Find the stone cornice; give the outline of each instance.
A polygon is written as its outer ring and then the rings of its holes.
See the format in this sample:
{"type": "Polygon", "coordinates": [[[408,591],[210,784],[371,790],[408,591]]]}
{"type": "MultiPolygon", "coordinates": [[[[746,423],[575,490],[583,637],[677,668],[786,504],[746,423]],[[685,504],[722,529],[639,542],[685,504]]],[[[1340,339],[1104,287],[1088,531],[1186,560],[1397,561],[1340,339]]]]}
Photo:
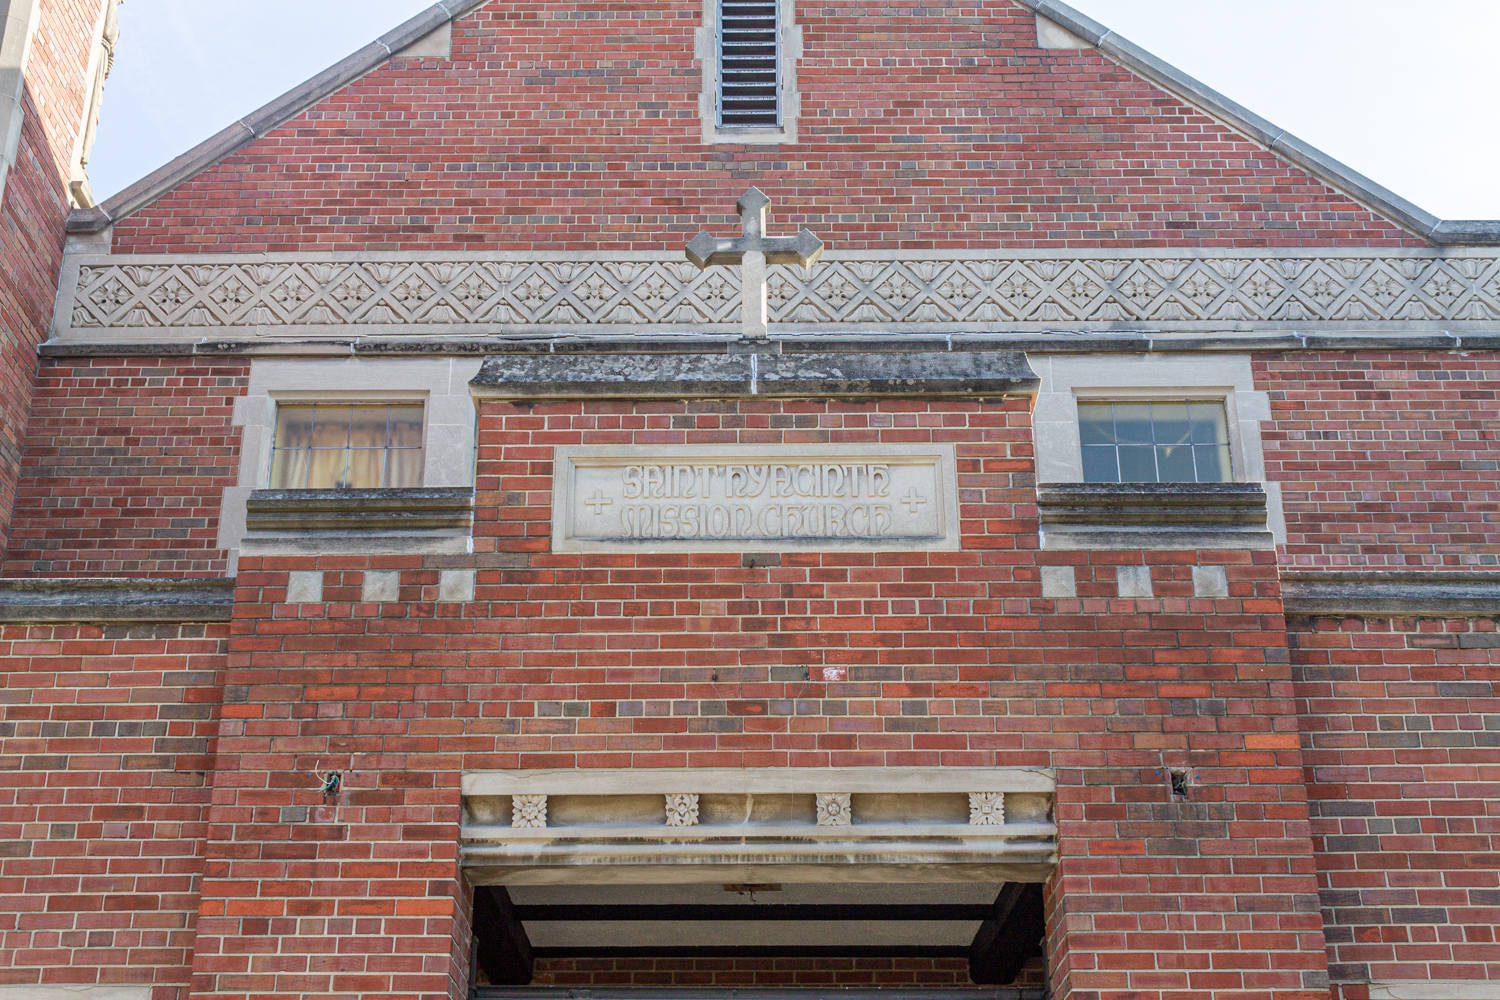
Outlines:
{"type": "Polygon", "coordinates": [[[469,387],[475,398],[508,399],[616,398],[655,399],[770,397],[778,398],[993,397],[1036,394],[1041,384],[1021,353],[1008,351],[843,353],[827,352],[780,353],[778,344],[756,345],[746,350],[724,353],[628,354],[504,354],[488,357],[469,387]]]}
{"type": "MultiPolygon", "coordinates": [[[[1013,351],[1031,354],[1177,354],[1321,351],[1500,351],[1500,334],[1461,335],[1442,333],[1428,335],[1357,332],[1342,334],[1193,335],[1101,334],[955,334],[943,337],[873,332],[856,339],[835,335],[823,338],[772,336],[769,343],[789,350],[936,351],[1013,351]]],[[[477,355],[551,354],[695,354],[724,352],[734,340],[707,335],[667,340],[645,337],[638,340],[571,338],[518,339],[461,337],[422,339],[397,338],[362,340],[277,341],[206,340],[192,343],[123,341],[108,343],[48,342],[38,346],[39,356],[50,358],[124,357],[189,357],[240,360],[259,358],[410,358],[477,355]]]]}

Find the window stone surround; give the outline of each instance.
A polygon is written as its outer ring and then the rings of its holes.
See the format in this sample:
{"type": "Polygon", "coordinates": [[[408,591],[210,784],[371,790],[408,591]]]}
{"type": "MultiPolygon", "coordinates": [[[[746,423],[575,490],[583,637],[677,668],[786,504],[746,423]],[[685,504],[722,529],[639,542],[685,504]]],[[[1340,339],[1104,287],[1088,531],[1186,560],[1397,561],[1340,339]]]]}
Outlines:
{"type": "Polygon", "coordinates": [[[1084,482],[1077,403],[1084,400],[1217,400],[1225,405],[1234,482],[1260,483],[1267,493],[1267,526],[1278,544],[1285,544],[1286,532],[1280,484],[1267,480],[1260,423],[1271,420],[1269,395],[1256,390],[1249,354],[1164,355],[1027,355],[1042,382],[1033,416],[1038,483],[1079,483],[1084,482]]]}
{"type": "Polygon", "coordinates": [[[268,485],[278,402],[349,402],[421,402],[424,406],[424,458],[422,487],[472,487],[476,410],[467,384],[479,372],[480,358],[461,358],[339,359],[258,359],[252,362],[247,394],[235,401],[233,424],[242,428],[241,455],[237,485],[225,489],[220,523],[219,546],[230,551],[229,566],[235,567],[246,529],[246,506],[251,493],[268,485]]]}

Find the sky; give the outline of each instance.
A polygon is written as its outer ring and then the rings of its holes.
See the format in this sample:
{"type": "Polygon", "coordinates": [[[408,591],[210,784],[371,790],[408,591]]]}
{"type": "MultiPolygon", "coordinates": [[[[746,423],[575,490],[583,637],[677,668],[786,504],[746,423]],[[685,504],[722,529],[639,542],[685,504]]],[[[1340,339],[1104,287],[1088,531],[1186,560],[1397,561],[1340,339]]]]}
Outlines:
{"type": "MultiPolygon", "coordinates": [[[[1493,0],[1238,0],[1071,0],[1073,7],[1442,219],[1500,219],[1500,118],[1493,101],[1500,88],[1500,60],[1493,57],[1492,39],[1500,35],[1500,2],[1493,0]]],[[[430,5],[431,0],[122,0],[121,37],[105,96],[97,140],[89,170],[93,190],[100,201],[430,5]]]]}

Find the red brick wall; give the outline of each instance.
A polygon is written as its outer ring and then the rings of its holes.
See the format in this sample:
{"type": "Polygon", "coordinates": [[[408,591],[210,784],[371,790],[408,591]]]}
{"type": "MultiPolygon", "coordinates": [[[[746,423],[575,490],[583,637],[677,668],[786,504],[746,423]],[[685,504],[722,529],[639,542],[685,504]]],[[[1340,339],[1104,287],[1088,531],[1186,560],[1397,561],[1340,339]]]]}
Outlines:
{"type": "Polygon", "coordinates": [[[85,100],[83,76],[100,8],[99,0],[41,0],[36,15],[39,19],[25,73],[24,125],[16,162],[7,179],[0,209],[0,340],[0,546],[9,528],[36,366],[35,346],[48,336],[62,255],[63,229],[68,210],[66,184],[85,100]]]}
{"type": "Polygon", "coordinates": [[[1392,979],[1494,980],[1500,973],[1500,685],[1500,622],[1492,618],[1455,621],[1423,620],[1294,619],[1290,622],[1296,696],[1312,815],[1331,976],[1355,1000],[1365,997],[1360,981],[1392,979]]]}
{"type": "Polygon", "coordinates": [[[1500,557],[1500,356],[1488,351],[1456,353],[1351,353],[1313,352],[1255,356],[1256,387],[1270,392],[1273,421],[1263,429],[1267,475],[1282,484],[1288,536],[1283,563],[1296,567],[1360,566],[1402,568],[1497,567],[1500,557]]]}
{"type": "Polygon", "coordinates": [[[5,572],[9,576],[110,576],[167,577],[227,575],[227,553],[216,547],[223,487],[237,482],[240,431],[231,425],[233,400],[245,392],[249,365],[187,358],[78,358],[46,362],[40,372],[5,572]]]}
{"type": "Polygon", "coordinates": [[[797,72],[802,99],[799,144],[779,147],[702,146],[697,106],[702,74],[692,55],[702,0],[498,0],[456,23],[453,61],[397,62],[362,78],[115,227],[116,249],[128,251],[679,248],[702,224],[733,225],[733,201],[753,182],[772,196],[774,227],[808,225],[837,248],[1425,245],[1092,51],[1038,51],[1032,14],[1006,0],[942,0],[915,8],[877,8],[851,0],[798,4],[806,51],[797,72]]]}
{"type": "Polygon", "coordinates": [[[485,405],[481,413],[474,605],[435,604],[438,571],[455,557],[303,557],[242,559],[219,766],[230,781],[216,788],[195,968],[196,991],[228,997],[277,990],[321,995],[352,990],[458,996],[467,973],[456,855],[460,770],[515,767],[1036,765],[1057,767],[1062,845],[1052,937],[1054,990],[1114,996],[1218,991],[1253,996],[1317,995],[1325,963],[1275,563],[1270,553],[1038,554],[1028,401],[993,404],[954,402],[485,405]],[[958,446],[962,552],[783,554],[781,567],[743,568],[738,554],[555,554],[547,552],[554,444],[948,441],[958,446]],[[365,569],[402,570],[401,604],[360,605],[358,591],[365,569]],[[1079,599],[1041,600],[1037,562],[1078,566],[1079,599]],[[1218,601],[1192,598],[1192,565],[1227,565],[1232,597],[1218,601]],[[1158,597],[1120,601],[1113,570],[1148,561],[1158,597]],[[322,570],[323,604],[284,605],[289,570],[322,570]],[[324,801],[306,772],[318,766],[358,771],[339,800],[324,801]],[[1171,799],[1162,766],[1187,766],[1197,775],[1186,800],[1171,799]],[[328,936],[363,932],[369,950],[323,959],[328,936]],[[843,681],[808,680],[822,666],[843,666],[843,681]]]}
{"type": "Polygon", "coordinates": [[[0,985],[153,985],[153,1000],[185,1000],[197,909],[227,625],[92,626],[4,626],[0,637],[0,985]]]}

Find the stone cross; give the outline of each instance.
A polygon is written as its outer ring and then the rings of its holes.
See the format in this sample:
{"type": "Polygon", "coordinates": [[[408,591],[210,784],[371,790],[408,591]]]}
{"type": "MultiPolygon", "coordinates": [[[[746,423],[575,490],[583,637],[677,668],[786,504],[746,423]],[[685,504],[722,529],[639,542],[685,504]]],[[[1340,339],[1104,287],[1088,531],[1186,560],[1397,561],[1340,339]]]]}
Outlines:
{"type": "Polygon", "coordinates": [[[766,265],[778,263],[797,263],[806,268],[817,262],[825,248],[823,242],[805,227],[795,236],[770,237],[766,235],[766,213],[771,200],[757,188],[752,187],[735,204],[742,221],[742,235],[734,238],[718,238],[702,230],[686,245],[686,257],[701,270],[716,265],[740,264],[742,269],[743,300],[742,309],[743,335],[748,338],[767,338],[768,329],[766,265]]]}

